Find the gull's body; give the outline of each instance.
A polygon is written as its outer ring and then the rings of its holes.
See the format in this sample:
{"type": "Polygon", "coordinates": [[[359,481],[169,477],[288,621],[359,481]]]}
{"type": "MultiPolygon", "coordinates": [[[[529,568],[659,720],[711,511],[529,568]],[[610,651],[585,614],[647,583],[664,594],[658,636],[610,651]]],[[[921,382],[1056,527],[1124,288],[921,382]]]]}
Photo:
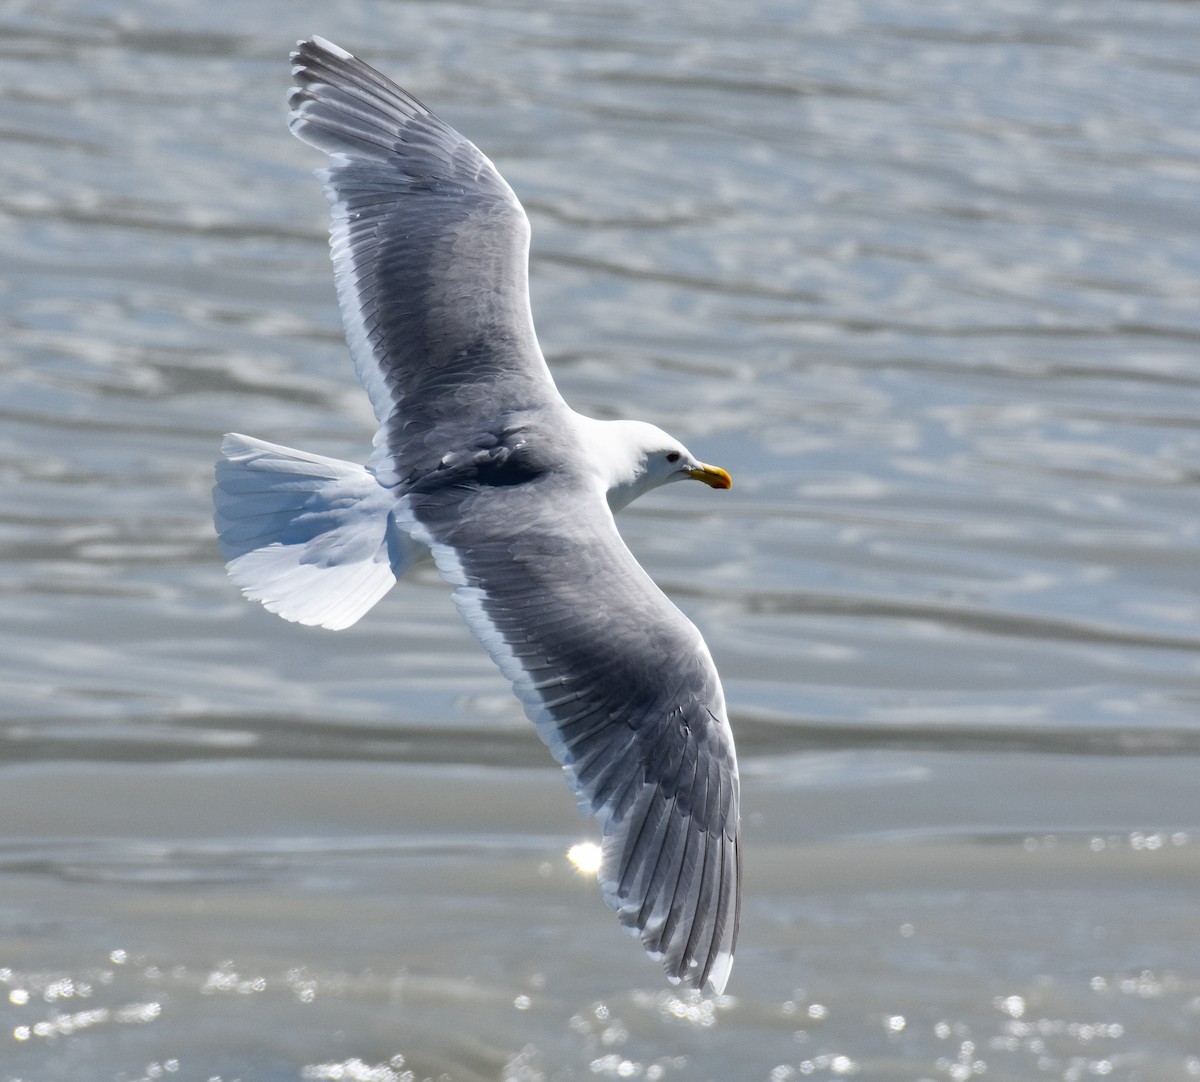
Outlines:
{"type": "Polygon", "coordinates": [[[218,531],[231,576],[247,595],[290,620],[340,629],[358,621],[414,561],[431,554],[469,625],[503,671],[570,781],[583,810],[596,818],[604,834],[599,882],[605,899],[674,979],[719,994],[728,979],[737,932],[741,876],[736,758],[718,675],[700,634],[638,565],[618,535],[612,513],[652,487],[688,477],[727,489],[728,474],[696,461],[683,446],[656,427],[635,421],[600,422],[575,413],[560,397],[536,340],[527,296],[528,220],[511,189],[480,151],[392,82],[344,51],[316,37],[293,53],[292,131],[332,157],[322,176],[332,207],[331,243],[339,301],[351,355],[380,422],[369,466],[363,467],[235,435],[227,436],[214,490],[218,531]]]}

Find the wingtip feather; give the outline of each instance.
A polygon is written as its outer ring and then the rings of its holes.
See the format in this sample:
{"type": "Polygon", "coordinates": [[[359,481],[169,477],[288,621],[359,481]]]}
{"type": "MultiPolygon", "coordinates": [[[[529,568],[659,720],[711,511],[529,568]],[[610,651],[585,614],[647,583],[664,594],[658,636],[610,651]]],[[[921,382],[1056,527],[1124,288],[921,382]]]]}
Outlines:
{"type": "Polygon", "coordinates": [[[311,44],[340,59],[347,60],[355,59],[353,54],[320,35],[312,34],[307,41],[302,40],[297,43],[298,50],[303,49],[305,45],[311,44]]]}

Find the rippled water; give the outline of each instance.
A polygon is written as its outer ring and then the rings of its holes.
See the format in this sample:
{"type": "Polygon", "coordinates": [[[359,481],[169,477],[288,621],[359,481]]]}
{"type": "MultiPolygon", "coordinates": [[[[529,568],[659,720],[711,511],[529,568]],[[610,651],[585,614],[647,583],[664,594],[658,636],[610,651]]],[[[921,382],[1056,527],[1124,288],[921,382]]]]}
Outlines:
{"type": "Polygon", "coordinates": [[[7,256],[0,294],[0,755],[0,1080],[547,1080],[597,1078],[752,1080],[1185,1079],[1200,1077],[1200,811],[1200,6],[1151,0],[670,4],[331,3],[319,17],[270,0],[212,11],[186,3],[49,1],[0,11],[0,204],[7,256]],[[564,856],[589,833],[551,760],[431,571],[405,583],[354,629],[330,634],[289,625],[242,601],[223,576],[209,520],[211,465],[226,429],[361,460],[371,416],[345,354],[332,292],[316,158],[283,126],[290,43],[318,31],[396,76],[485,149],[524,199],[534,225],[533,288],[540,335],[565,395],[584,412],[660,422],[736,477],[733,492],[660,491],[622,517],[638,558],[701,626],[723,674],[743,765],[747,895],[730,995],[714,1002],[676,997],[564,856]]]}

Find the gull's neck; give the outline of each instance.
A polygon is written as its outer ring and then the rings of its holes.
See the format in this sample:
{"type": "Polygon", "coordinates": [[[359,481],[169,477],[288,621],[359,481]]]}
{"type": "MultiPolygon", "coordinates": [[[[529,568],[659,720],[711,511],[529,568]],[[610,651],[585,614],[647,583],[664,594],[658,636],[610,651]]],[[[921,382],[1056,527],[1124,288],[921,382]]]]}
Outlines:
{"type": "Polygon", "coordinates": [[[575,413],[588,470],[598,477],[604,489],[610,509],[615,513],[646,492],[662,484],[662,480],[649,476],[646,471],[646,435],[656,430],[644,422],[624,420],[598,420],[575,413]]]}

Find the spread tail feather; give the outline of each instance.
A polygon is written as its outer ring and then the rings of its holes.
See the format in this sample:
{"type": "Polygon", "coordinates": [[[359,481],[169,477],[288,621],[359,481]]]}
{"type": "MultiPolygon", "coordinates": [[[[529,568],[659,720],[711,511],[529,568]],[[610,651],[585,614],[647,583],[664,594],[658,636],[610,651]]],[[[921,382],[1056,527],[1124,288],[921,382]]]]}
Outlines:
{"type": "Polygon", "coordinates": [[[393,498],[363,466],[299,451],[235,433],[224,437],[214,490],[215,524],[230,577],[246,595],[288,620],[337,630],[352,625],[386,593],[422,549],[397,529],[392,514],[393,498]]]}

